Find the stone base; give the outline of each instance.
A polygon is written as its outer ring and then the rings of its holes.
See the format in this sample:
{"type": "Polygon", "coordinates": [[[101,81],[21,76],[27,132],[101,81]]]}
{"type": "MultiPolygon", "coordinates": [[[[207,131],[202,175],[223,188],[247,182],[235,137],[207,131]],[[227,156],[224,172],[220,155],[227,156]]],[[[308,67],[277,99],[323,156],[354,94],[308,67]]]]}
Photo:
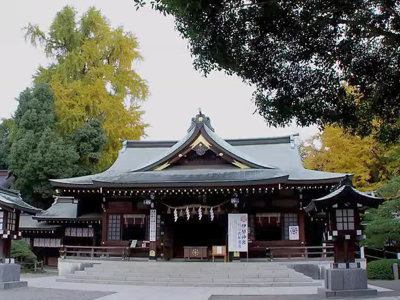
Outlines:
{"type": "Polygon", "coordinates": [[[3,282],[15,282],[20,280],[20,266],[17,264],[0,264],[0,283],[3,282]]]}
{"type": "Polygon", "coordinates": [[[26,281],[12,281],[10,282],[0,282],[0,290],[5,290],[17,288],[26,287],[28,286],[28,282],[26,281]]]}
{"type": "Polygon", "coordinates": [[[336,297],[350,297],[369,296],[373,296],[377,295],[377,290],[373,289],[369,289],[349,290],[336,290],[336,291],[328,289],[322,288],[318,288],[318,295],[319,295],[325,298],[336,297]]]}
{"type": "Polygon", "coordinates": [[[325,276],[325,287],[330,290],[336,291],[341,290],[367,290],[367,275],[366,270],[362,269],[327,269],[325,276]]]}
{"type": "Polygon", "coordinates": [[[326,269],[325,272],[325,288],[318,288],[318,294],[324,298],[337,297],[343,297],[364,296],[377,295],[377,290],[367,288],[367,275],[366,270],[362,269],[326,269]]]}

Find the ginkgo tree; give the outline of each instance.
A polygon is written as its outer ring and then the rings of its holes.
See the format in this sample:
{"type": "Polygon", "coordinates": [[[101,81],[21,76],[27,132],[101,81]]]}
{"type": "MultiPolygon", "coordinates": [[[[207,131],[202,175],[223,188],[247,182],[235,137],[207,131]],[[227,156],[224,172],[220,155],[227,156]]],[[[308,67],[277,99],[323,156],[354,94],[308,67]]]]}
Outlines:
{"type": "Polygon", "coordinates": [[[26,28],[26,37],[34,46],[41,45],[52,62],[49,66],[39,68],[34,79],[35,83],[49,83],[54,93],[55,112],[57,119],[57,130],[64,136],[71,133],[82,124],[88,120],[101,120],[102,129],[107,133],[108,142],[101,159],[100,167],[104,168],[110,165],[115,158],[120,147],[119,139],[140,139],[145,133],[146,124],[142,121],[142,112],[138,104],[138,100],[144,100],[148,95],[148,86],[146,81],[137,74],[133,68],[133,62],[140,61],[142,57],[138,51],[138,42],[132,33],[124,31],[122,27],[114,29],[98,9],[91,8],[79,18],[76,11],[71,6],[66,6],[57,14],[50,27],[48,32],[44,32],[36,25],[29,24],[26,28]]]}
{"type": "Polygon", "coordinates": [[[310,139],[302,143],[301,152],[304,166],[309,169],[324,171],[354,174],[353,181],[354,185],[361,190],[374,190],[380,188],[392,177],[399,175],[400,169],[400,161],[399,154],[400,145],[386,145],[381,143],[372,137],[368,137],[362,138],[345,132],[342,127],[336,126],[327,126],[322,132],[314,136],[310,139]]]}

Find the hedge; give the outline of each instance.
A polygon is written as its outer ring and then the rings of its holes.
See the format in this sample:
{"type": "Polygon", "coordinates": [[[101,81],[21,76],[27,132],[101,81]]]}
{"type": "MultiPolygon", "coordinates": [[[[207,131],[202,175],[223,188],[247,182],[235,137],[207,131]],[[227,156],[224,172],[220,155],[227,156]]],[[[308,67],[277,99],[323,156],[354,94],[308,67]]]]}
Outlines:
{"type": "MultiPolygon", "coordinates": [[[[389,280],[393,280],[394,278],[392,266],[395,262],[400,267],[400,260],[394,259],[381,259],[383,260],[378,260],[368,263],[367,268],[368,279],[376,279],[389,280]]],[[[400,268],[399,269],[400,272],[400,268]]]]}

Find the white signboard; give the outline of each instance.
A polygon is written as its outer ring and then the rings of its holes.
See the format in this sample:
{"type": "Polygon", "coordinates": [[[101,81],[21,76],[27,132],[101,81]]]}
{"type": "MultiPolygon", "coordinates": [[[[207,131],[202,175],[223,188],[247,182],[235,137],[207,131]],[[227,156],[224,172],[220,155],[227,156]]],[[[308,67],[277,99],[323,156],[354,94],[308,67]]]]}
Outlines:
{"type": "Polygon", "coordinates": [[[228,252],[248,252],[248,214],[228,214],[228,252]]]}
{"type": "Polygon", "coordinates": [[[299,240],[299,226],[289,226],[289,240],[299,240]]]}
{"type": "Polygon", "coordinates": [[[156,227],[157,223],[156,216],[156,211],[155,209],[151,209],[150,212],[150,241],[152,242],[156,241],[156,227]]]}

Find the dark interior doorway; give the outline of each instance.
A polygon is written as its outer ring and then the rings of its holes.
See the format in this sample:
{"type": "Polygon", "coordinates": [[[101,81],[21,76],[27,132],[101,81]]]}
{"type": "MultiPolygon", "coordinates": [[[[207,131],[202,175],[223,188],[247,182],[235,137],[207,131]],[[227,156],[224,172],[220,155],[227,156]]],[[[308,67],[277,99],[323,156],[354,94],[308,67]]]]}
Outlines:
{"type": "Polygon", "coordinates": [[[226,215],[220,215],[212,221],[205,219],[199,220],[194,218],[188,221],[180,217],[177,222],[173,222],[173,258],[183,258],[183,246],[208,246],[210,250],[213,245],[226,245],[227,225],[227,219],[226,215]]]}

